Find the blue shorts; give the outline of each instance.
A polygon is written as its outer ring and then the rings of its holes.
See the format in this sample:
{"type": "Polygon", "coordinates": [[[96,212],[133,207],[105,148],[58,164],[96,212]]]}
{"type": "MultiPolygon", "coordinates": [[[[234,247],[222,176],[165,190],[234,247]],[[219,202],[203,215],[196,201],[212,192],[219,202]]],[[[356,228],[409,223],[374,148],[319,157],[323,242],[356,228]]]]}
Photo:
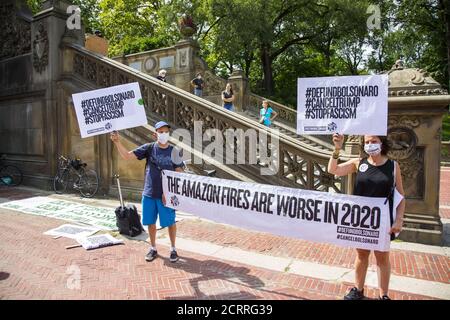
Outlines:
{"type": "Polygon", "coordinates": [[[233,111],[233,104],[231,103],[225,103],[224,106],[224,108],[228,110],[233,111]]]}
{"type": "Polygon", "coordinates": [[[175,223],[175,210],[164,206],[161,199],[156,199],[146,196],[142,196],[142,212],[143,218],[142,225],[151,225],[156,223],[157,217],[159,214],[159,220],[161,227],[169,227],[175,223]]]}

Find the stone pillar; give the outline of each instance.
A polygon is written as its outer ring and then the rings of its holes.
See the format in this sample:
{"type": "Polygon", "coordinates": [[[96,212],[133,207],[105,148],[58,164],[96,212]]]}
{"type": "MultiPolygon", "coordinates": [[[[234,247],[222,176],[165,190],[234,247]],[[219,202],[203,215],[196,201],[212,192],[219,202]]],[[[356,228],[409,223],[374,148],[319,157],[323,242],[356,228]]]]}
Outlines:
{"type": "Polygon", "coordinates": [[[439,214],[440,160],[441,130],[443,115],[447,112],[450,101],[450,96],[439,84],[420,69],[405,69],[400,65],[388,72],[389,76],[389,103],[388,138],[391,145],[391,150],[387,155],[399,163],[406,197],[406,207],[404,223],[404,228],[400,236],[402,240],[428,244],[441,245],[443,228],[439,214]]]}
{"type": "Polygon", "coordinates": [[[43,100],[42,108],[44,128],[42,135],[45,162],[41,162],[40,168],[35,168],[35,172],[39,172],[39,177],[33,177],[26,183],[40,187],[47,188],[51,188],[52,180],[57,168],[57,156],[62,153],[64,144],[62,140],[66,138],[61,133],[60,127],[63,122],[61,120],[66,114],[66,104],[61,101],[61,90],[58,84],[63,68],[63,56],[60,50],[62,41],[83,42],[80,39],[82,30],[73,30],[69,32],[66,27],[66,22],[69,16],[67,13],[67,7],[71,4],[64,1],[51,0],[43,3],[41,11],[34,15],[31,27],[31,41],[32,63],[31,78],[32,76],[32,91],[43,93],[43,100]]]}
{"type": "Polygon", "coordinates": [[[243,75],[243,71],[241,70],[235,70],[231,75],[228,80],[229,83],[232,84],[234,95],[235,93],[235,97],[234,106],[236,111],[240,111],[244,110],[244,106],[246,94],[247,94],[248,86],[248,79],[243,75]]]}
{"type": "Polygon", "coordinates": [[[195,76],[195,68],[194,57],[198,54],[199,46],[197,42],[191,39],[184,39],[175,44],[176,53],[175,60],[175,72],[176,76],[174,80],[174,85],[182,89],[192,93],[193,89],[190,84],[190,82],[195,76]]]}

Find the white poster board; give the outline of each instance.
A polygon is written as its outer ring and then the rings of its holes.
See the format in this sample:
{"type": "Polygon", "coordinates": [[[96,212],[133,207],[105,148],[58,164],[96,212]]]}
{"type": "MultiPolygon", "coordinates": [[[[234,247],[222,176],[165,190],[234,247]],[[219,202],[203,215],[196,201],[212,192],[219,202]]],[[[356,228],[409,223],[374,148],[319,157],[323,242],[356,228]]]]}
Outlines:
{"type": "Polygon", "coordinates": [[[90,236],[99,231],[101,230],[98,228],[86,226],[81,226],[69,224],[65,224],[55,228],[44,232],[45,235],[57,236],[68,237],[66,238],[76,239],[80,237],[85,237],[90,236]]]}
{"type": "Polygon", "coordinates": [[[123,240],[119,240],[108,234],[100,234],[102,235],[98,235],[87,237],[80,237],[76,239],[80,245],[87,250],[88,250],[105,247],[119,244],[123,244],[124,242],[123,240]]]}
{"type": "Polygon", "coordinates": [[[378,135],[387,136],[388,104],[388,75],[370,75],[366,76],[349,76],[306,78],[298,78],[297,110],[297,134],[330,135],[334,133],[360,135],[378,135]]]}
{"type": "Polygon", "coordinates": [[[145,113],[144,102],[141,95],[139,84],[136,82],[127,84],[110,87],[102,89],[73,94],[72,97],[82,138],[98,135],[118,130],[141,126],[147,124],[147,118],[145,113]]]}

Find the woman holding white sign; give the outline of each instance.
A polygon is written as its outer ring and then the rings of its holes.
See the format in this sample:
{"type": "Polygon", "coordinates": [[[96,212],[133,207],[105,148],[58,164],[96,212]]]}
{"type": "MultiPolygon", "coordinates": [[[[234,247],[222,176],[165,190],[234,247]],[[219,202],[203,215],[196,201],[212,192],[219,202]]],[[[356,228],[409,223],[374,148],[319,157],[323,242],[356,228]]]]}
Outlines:
{"type": "MultiPolygon", "coordinates": [[[[377,197],[385,197],[389,199],[390,219],[391,227],[390,232],[392,241],[395,237],[395,234],[400,232],[402,228],[403,218],[405,207],[405,203],[404,198],[400,203],[396,209],[396,217],[394,221],[393,196],[395,187],[402,196],[404,192],[402,184],[400,167],[397,163],[387,157],[388,147],[387,137],[365,135],[363,143],[360,158],[350,160],[342,164],[338,164],[339,153],[342,148],[344,139],[343,135],[333,134],[333,141],[335,150],[329,161],[328,168],[328,172],[337,176],[343,176],[356,173],[355,185],[353,194],[358,196],[377,197]]],[[[370,250],[357,249],[357,254],[355,265],[355,285],[344,298],[346,300],[360,300],[364,298],[364,284],[369,262],[370,250]]],[[[381,300],[389,300],[388,293],[390,274],[390,267],[389,252],[374,251],[377,265],[379,289],[379,296],[381,300]]]]}

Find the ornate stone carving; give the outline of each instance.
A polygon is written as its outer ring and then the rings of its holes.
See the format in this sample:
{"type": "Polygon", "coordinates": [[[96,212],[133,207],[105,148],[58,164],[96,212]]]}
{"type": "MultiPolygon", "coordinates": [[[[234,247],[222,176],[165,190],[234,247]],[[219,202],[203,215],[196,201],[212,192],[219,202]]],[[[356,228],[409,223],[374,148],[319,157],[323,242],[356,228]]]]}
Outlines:
{"type": "Polygon", "coordinates": [[[84,75],[84,57],[80,55],[76,54],[74,57],[74,72],[79,75],[83,77],[84,75]]]}
{"type": "Polygon", "coordinates": [[[206,71],[204,75],[205,86],[204,93],[205,96],[220,95],[223,90],[225,90],[226,82],[225,80],[213,74],[209,71],[206,71]]]}
{"type": "Polygon", "coordinates": [[[46,28],[42,22],[40,22],[37,27],[37,32],[36,30],[35,38],[33,41],[33,65],[36,71],[40,73],[45,69],[48,64],[49,43],[48,34],[46,28]]]}
{"type": "Polygon", "coordinates": [[[188,65],[187,56],[187,50],[184,50],[180,52],[180,67],[186,67],[188,65]]]}
{"type": "Polygon", "coordinates": [[[168,116],[167,115],[167,96],[159,91],[155,89],[150,89],[150,102],[149,100],[150,106],[150,111],[158,114],[164,117],[168,116]]]}
{"type": "Polygon", "coordinates": [[[97,81],[97,76],[96,63],[93,61],[89,59],[87,59],[86,64],[86,77],[91,81],[94,83],[98,82],[97,81]]]}
{"type": "Polygon", "coordinates": [[[413,129],[419,126],[421,122],[420,118],[416,116],[390,116],[388,120],[388,127],[401,126],[402,126],[413,129]]]}
{"type": "Polygon", "coordinates": [[[104,66],[100,65],[99,68],[99,74],[98,78],[99,82],[99,85],[103,87],[107,87],[112,86],[112,78],[110,70],[104,66]]]}
{"type": "Polygon", "coordinates": [[[152,72],[155,68],[157,63],[155,59],[151,57],[147,59],[146,59],[144,63],[144,67],[147,72],[152,72]]]}
{"type": "Polygon", "coordinates": [[[442,88],[439,83],[429,76],[425,70],[416,68],[404,68],[400,65],[387,72],[389,79],[389,96],[426,95],[447,94],[447,91],[442,88]]]}
{"type": "Polygon", "coordinates": [[[424,152],[423,148],[416,148],[415,151],[409,158],[398,161],[401,170],[403,181],[403,185],[405,192],[407,198],[411,198],[422,199],[424,192],[424,152]]]}
{"type": "Polygon", "coordinates": [[[194,130],[194,111],[193,107],[190,106],[185,104],[181,101],[176,101],[176,115],[177,119],[176,124],[183,128],[190,130],[194,130]]]}
{"type": "MultiPolygon", "coordinates": [[[[240,128],[244,130],[258,128],[251,122],[247,123],[235,120],[234,116],[225,115],[214,108],[210,108],[200,101],[191,101],[184,98],[185,94],[181,89],[167,90],[152,81],[148,81],[142,76],[127,72],[108,62],[93,58],[83,53],[83,49],[65,48],[63,50],[71,50],[73,54],[73,73],[84,80],[91,82],[95,81],[97,86],[117,85],[132,82],[139,82],[147,113],[149,116],[164,119],[178,128],[193,130],[194,120],[201,120],[205,123],[203,128],[216,128],[224,132],[228,129],[240,128]]],[[[280,171],[273,178],[282,181],[283,185],[304,188],[341,192],[345,192],[345,177],[338,179],[332,177],[326,173],[326,162],[329,158],[322,154],[312,155],[309,149],[306,153],[301,144],[297,145],[293,142],[284,143],[282,139],[275,149],[269,148],[273,154],[280,155],[280,171]]],[[[226,81],[205,71],[205,78],[215,82],[219,94],[225,87],[226,81]]],[[[238,150],[235,145],[246,144],[246,155],[245,159],[249,160],[249,141],[242,141],[236,139],[232,142],[235,154],[238,150]]],[[[260,166],[246,166],[246,171],[260,175],[260,166]]]]}
{"type": "Polygon", "coordinates": [[[205,112],[199,111],[197,111],[197,120],[201,121],[203,122],[202,129],[204,134],[206,130],[211,129],[216,129],[216,120],[212,116],[205,112]]]}
{"type": "Polygon", "coordinates": [[[2,3],[0,6],[0,28],[2,35],[0,45],[0,60],[21,55],[31,52],[31,23],[20,17],[13,3],[2,3]]]}
{"type": "Polygon", "coordinates": [[[390,143],[390,151],[388,152],[388,156],[393,159],[398,160],[406,159],[410,157],[414,153],[416,149],[418,139],[415,133],[411,128],[407,127],[400,126],[396,126],[388,129],[388,139],[390,143]]]}

